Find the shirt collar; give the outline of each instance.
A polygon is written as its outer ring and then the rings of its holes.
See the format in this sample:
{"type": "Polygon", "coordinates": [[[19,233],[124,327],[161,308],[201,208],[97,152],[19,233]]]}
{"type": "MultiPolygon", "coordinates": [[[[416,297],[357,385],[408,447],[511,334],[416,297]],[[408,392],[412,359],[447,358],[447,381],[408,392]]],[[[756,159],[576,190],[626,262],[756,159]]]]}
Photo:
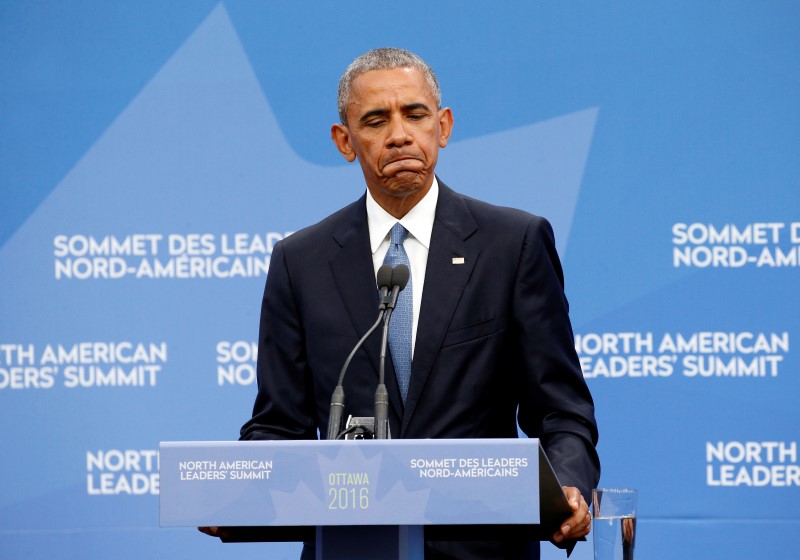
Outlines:
{"type": "MultiPolygon", "coordinates": [[[[427,249],[429,248],[438,197],[438,179],[434,176],[433,182],[428,192],[399,222],[406,228],[413,237],[427,249]]],[[[366,205],[372,255],[376,253],[380,245],[387,237],[391,229],[398,220],[381,207],[367,189],[366,205]]]]}

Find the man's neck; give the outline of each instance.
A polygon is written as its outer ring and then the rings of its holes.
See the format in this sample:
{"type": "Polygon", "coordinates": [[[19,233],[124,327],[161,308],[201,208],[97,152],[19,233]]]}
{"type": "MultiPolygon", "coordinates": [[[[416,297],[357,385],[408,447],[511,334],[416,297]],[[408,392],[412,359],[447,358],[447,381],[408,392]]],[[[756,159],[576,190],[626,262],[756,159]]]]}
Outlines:
{"type": "Polygon", "coordinates": [[[371,189],[370,190],[375,201],[388,213],[398,220],[402,218],[418,204],[429,192],[432,185],[432,180],[430,184],[419,190],[412,192],[405,196],[396,196],[386,195],[384,192],[378,193],[371,189]]]}

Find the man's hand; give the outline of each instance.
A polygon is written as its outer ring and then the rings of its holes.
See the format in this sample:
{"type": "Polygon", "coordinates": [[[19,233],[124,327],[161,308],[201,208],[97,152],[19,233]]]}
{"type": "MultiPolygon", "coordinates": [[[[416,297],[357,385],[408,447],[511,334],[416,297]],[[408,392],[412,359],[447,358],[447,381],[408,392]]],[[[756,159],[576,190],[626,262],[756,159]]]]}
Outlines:
{"type": "Polygon", "coordinates": [[[230,536],[230,532],[224,527],[198,527],[199,531],[205,534],[213,537],[226,538],[230,536]]]}
{"type": "Polygon", "coordinates": [[[573,511],[572,515],[562,523],[560,530],[555,533],[552,538],[555,543],[560,543],[566,540],[580,538],[589,534],[591,527],[591,515],[589,511],[589,507],[577,487],[568,487],[564,486],[563,489],[569,504],[573,511]]]}

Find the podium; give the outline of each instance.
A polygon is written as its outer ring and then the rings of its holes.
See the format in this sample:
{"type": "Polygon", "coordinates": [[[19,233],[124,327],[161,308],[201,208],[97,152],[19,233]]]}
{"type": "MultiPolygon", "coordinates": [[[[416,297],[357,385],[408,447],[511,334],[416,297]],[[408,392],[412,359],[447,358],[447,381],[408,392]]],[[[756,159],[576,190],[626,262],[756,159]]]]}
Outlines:
{"type": "Polygon", "coordinates": [[[435,440],[264,441],[224,442],[162,442],[160,446],[160,526],[165,527],[221,526],[230,529],[226,542],[263,541],[316,541],[317,559],[331,560],[359,558],[422,560],[424,540],[547,540],[572,511],[538,439],[439,439],[435,440]]]}

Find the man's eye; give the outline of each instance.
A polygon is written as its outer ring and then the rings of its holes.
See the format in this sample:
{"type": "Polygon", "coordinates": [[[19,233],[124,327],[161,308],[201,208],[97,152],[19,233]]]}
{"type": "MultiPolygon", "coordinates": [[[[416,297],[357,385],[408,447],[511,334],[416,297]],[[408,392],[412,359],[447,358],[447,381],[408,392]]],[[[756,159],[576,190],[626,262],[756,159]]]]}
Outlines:
{"type": "Polygon", "coordinates": [[[411,120],[419,120],[423,119],[426,115],[424,114],[420,114],[412,113],[414,114],[409,114],[408,118],[411,120]]]}
{"type": "Polygon", "coordinates": [[[378,119],[376,120],[372,120],[365,122],[365,126],[372,128],[376,128],[380,126],[385,123],[385,119],[378,119]]]}

